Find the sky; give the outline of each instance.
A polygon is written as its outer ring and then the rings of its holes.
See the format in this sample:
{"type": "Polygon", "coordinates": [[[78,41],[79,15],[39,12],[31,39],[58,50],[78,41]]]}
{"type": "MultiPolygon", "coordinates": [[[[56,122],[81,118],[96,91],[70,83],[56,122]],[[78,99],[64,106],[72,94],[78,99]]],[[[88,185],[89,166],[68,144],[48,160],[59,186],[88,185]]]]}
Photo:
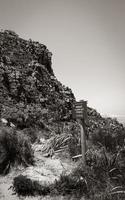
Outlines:
{"type": "Polygon", "coordinates": [[[14,31],[21,37],[25,39],[30,39],[37,41],[46,45],[49,50],[53,53],[52,60],[52,66],[57,79],[67,86],[71,88],[74,93],[77,101],[83,99],[88,101],[88,105],[96,109],[103,115],[125,116],[125,89],[124,91],[125,83],[125,0],[0,0],[0,29],[9,29],[14,31]]]}

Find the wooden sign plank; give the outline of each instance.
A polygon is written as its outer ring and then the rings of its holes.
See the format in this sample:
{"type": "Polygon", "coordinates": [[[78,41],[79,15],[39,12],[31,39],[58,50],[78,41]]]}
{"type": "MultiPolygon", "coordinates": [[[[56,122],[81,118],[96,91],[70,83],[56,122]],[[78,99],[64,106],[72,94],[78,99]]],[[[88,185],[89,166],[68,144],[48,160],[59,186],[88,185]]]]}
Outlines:
{"type": "Polygon", "coordinates": [[[83,114],[84,110],[82,109],[76,109],[75,107],[75,112],[82,112],[83,114]]]}
{"type": "Polygon", "coordinates": [[[75,104],[75,110],[76,120],[78,118],[83,119],[84,115],[83,114],[83,103],[82,105],[80,101],[80,105],[78,101],[77,103],[79,104],[75,104]]]}
{"type": "Polygon", "coordinates": [[[75,110],[82,110],[83,111],[84,110],[83,107],[75,107],[75,110]]]}
{"type": "Polygon", "coordinates": [[[77,119],[82,119],[83,117],[83,115],[77,115],[77,119]]]}

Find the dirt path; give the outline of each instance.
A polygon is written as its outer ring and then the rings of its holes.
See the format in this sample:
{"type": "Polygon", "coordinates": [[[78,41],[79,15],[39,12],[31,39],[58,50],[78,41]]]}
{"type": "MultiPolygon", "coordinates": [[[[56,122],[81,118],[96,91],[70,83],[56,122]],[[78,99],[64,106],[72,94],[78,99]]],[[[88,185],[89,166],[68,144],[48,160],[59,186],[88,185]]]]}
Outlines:
{"type": "Polygon", "coordinates": [[[53,158],[44,158],[40,150],[38,151],[36,151],[35,154],[36,165],[34,166],[27,167],[26,169],[22,168],[15,169],[11,170],[11,171],[8,175],[4,176],[0,176],[0,200],[25,200],[23,199],[30,200],[71,200],[69,199],[76,200],[72,197],[71,199],[68,195],[67,197],[62,196],[52,197],[48,196],[44,197],[39,196],[35,197],[19,197],[15,194],[13,195],[12,187],[10,190],[10,186],[12,186],[13,178],[21,174],[24,175],[25,175],[33,180],[37,180],[41,182],[42,184],[46,183],[50,183],[54,182],[54,180],[59,178],[59,176],[63,173],[70,173],[73,168],[75,167],[75,163],[74,163],[68,159],[61,159],[59,154],[53,158]]]}

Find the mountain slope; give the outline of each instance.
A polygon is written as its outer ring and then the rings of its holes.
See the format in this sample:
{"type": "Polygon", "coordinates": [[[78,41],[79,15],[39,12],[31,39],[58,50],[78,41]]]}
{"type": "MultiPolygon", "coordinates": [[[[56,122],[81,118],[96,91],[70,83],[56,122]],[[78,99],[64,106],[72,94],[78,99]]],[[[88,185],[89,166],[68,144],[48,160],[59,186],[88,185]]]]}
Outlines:
{"type": "MultiPolygon", "coordinates": [[[[70,88],[64,86],[59,82],[54,74],[52,67],[52,60],[51,62],[52,53],[48,50],[46,46],[37,42],[30,40],[28,41],[21,38],[15,33],[12,31],[5,30],[7,31],[0,32],[0,97],[1,117],[2,117],[15,124],[19,128],[23,129],[29,127],[43,127],[44,121],[46,125],[47,124],[55,122],[64,121],[70,121],[72,118],[72,109],[75,98],[70,88]]],[[[123,126],[115,120],[108,118],[104,118],[92,108],[88,108],[88,118],[89,120],[88,133],[91,134],[95,133],[98,129],[107,127],[115,130],[122,130],[123,126]]]]}
{"type": "Polygon", "coordinates": [[[21,39],[18,35],[11,31],[6,30],[6,31],[0,33],[0,96],[1,116],[9,121],[13,122],[16,126],[22,129],[26,127],[35,126],[42,126],[42,122],[45,121],[45,122],[57,120],[66,120],[71,118],[72,103],[74,100],[74,96],[72,92],[69,88],[62,85],[56,78],[53,72],[51,65],[51,59],[52,53],[48,51],[45,45],[35,42],[31,40],[27,41],[23,39],[21,39]]]}

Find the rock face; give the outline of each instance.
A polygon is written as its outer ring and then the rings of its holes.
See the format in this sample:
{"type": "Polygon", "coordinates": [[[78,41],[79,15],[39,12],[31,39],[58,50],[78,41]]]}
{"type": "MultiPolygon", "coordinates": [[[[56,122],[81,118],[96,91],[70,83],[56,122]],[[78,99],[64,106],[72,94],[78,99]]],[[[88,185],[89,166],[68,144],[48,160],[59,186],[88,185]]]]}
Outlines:
{"type": "Polygon", "coordinates": [[[27,127],[36,126],[43,126],[43,121],[49,122],[63,120],[69,120],[71,117],[72,102],[74,101],[74,96],[72,92],[69,88],[62,85],[56,78],[53,71],[51,61],[52,53],[48,51],[45,45],[35,42],[31,40],[28,41],[20,38],[17,34],[11,31],[6,30],[6,31],[0,33],[0,106],[1,116],[11,122],[18,127],[22,129],[27,127]]]}
{"type": "Polygon", "coordinates": [[[47,47],[45,45],[41,44],[38,42],[34,42],[31,40],[28,41],[23,39],[18,36],[15,32],[6,30],[6,31],[0,33],[0,53],[1,57],[0,59],[5,65],[16,66],[17,70],[18,68],[19,70],[20,66],[24,66],[24,67],[34,60],[40,64],[44,65],[48,72],[53,75],[53,71],[51,65],[51,61],[52,53],[48,51],[47,47]]]}

